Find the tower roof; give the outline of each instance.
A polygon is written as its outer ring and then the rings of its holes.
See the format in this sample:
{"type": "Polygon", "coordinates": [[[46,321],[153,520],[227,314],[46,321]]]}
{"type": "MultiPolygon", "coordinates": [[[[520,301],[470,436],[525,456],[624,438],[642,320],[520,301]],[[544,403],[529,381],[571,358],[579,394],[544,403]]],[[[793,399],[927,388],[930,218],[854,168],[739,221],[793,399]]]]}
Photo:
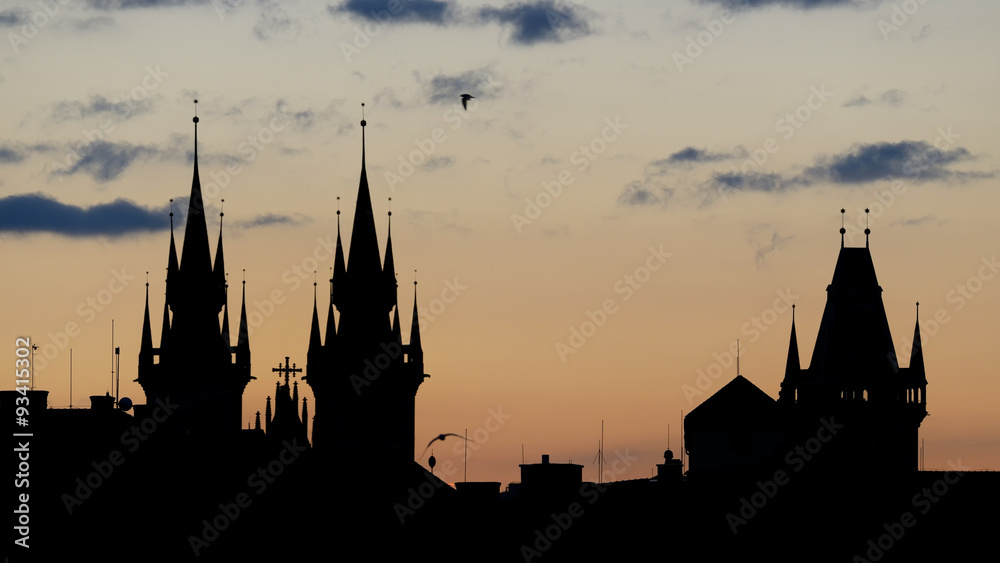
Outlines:
{"type": "Polygon", "coordinates": [[[884,306],[870,251],[867,247],[841,247],[831,284],[827,287],[828,297],[810,364],[810,380],[870,380],[893,374],[898,368],[895,364],[895,353],[884,306]]]}

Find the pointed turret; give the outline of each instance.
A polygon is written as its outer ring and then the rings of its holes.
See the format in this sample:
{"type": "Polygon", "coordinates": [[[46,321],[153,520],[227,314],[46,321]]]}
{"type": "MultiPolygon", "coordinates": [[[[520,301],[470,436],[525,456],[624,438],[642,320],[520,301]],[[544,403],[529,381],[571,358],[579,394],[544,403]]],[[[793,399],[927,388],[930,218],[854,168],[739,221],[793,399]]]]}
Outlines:
{"type": "Polygon", "coordinates": [[[417,281],[414,281],[414,300],[411,324],[410,340],[408,350],[410,363],[417,362],[422,364],[423,358],[419,322],[419,316],[417,302],[417,281]]]}
{"type": "Polygon", "coordinates": [[[795,323],[795,306],[793,303],[792,308],[792,318],[790,339],[784,378],[781,384],[781,388],[779,392],[779,400],[783,402],[786,401],[795,401],[795,396],[794,387],[798,379],[801,372],[801,365],[799,356],[795,323]]]}
{"type": "Polygon", "coordinates": [[[171,232],[168,258],[168,262],[166,284],[166,303],[170,304],[173,297],[177,292],[176,286],[178,281],[179,264],[174,235],[173,220],[174,214],[172,210],[173,198],[170,201],[171,206],[170,219],[170,228],[171,232]]]}
{"type": "Polygon", "coordinates": [[[308,430],[308,412],[307,403],[308,397],[303,397],[302,404],[301,422],[303,429],[303,433],[307,436],[309,435],[308,430]]]}
{"type": "Polygon", "coordinates": [[[345,258],[341,236],[340,221],[339,197],[338,195],[337,226],[337,238],[335,254],[334,269],[331,281],[331,304],[336,305],[339,310],[343,311],[343,304],[346,280],[346,273],[345,258]]]}
{"type": "Polygon", "coordinates": [[[149,284],[147,281],[146,286],[144,316],[141,339],[139,358],[140,365],[145,366],[152,365],[153,361],[153,348],[151,330],[151,325],[149,307],[149,284]]]}
{"type": "Polygon", "coordinates": [[[271,398],[269,395],[266,400],[265,415],[265,433],[270,433],[270,426],[272,415],[272,411],[271,398]]]}
{"type": "MultiPolygon", "coordinates": [[[[393,319],[391,327],[393,341],[401,345],[402,343],[400,322],[399,317],[397,291],[397,282],[395,270],[391,236],[391,210],[388,212],[389,222],[387,233],[387,244],[384,262],[383,271],[386,294],[393,308],[393,319]]],[[[389,198],[390,203],[391,205],[391,198],[389,198]]]]}
{"type": "MultiPolygon", "coordinates": [[[[314,306],[312,316],[308,354],[312,358],[319,358],[322,351],[322,346],[319,322],[318,317],[318,306],[316,292],[316,283],[314,283],[314,306]]],[[[309,363],[311,364],[313,360],[310,358],[309,363]]]]}
{"type": "Polygon", "coordinates": [[[228,303],[226,303],[223,308],[223,317],[221,333],[221,338],[224,345],[232,351],[231,340],[229,325],[228,307],[228,303]]]}
{"type": "Polygon", "coordinates": [[[376,305],[381,297],[385,313],[391,304],[384,296],[384,292],[378,290],[385,286],[381,283],[382,272],[372,204],[365,163],[364,132],[366,121],[362,120],[362,163],[357,201],[353,221],[351,241],[348,256],[347,269],[350,291],[360,302],[376,305]]]}
{"type": "Polygon", "coordinates": [[[256,414],[254,429],[257,430],[261,430],[261,415],[260,411],[257,411],[256,414]]]}
{"type": "Polygon", "coordinates": [[[219,289],[219,295],[220,301],[224,304],[226,300],[226,288],[227,284],[224,261],[223,238],[222,224],[224,213],[220,211],[220,228],[213,270],[214,283],[219,289]]]}
{"type": "Polygon", "coordinates": [[[243,282],[241,312],[238,340],[236,350],[236,362],[245,369],[249,369],[251,362],[251,356],[249,343],[248,322],[246,308],[246,297],[245,288],[246,282],[244,278],[243,282]]]}

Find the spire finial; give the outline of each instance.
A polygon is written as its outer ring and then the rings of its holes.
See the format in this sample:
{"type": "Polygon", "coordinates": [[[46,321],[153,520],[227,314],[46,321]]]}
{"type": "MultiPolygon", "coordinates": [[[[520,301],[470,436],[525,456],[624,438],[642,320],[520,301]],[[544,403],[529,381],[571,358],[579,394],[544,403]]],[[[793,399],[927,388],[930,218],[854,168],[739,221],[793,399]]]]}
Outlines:
{"type": "Polygon", "coordinates": [[[391,217],[392,214],[391,209],[391,203],[392,199],[390,196],[388,199],[388,208],[389,208],[388,212],[388,216],[391,217]]]}
{"type": "Polygon", "coordinates": [[[920,301],[916,302],[916,312],[917,322],[919,322],[919,302],[920,301]]]}
{"type": "Polygon", "coordinates": [[[197,105],[198,101],[196,98],[194,101],[195,106],[194,112],[195,114],[193,118],[194,128],[194,159],[196,165],[197,163],[197,124],[199,123],[199,119],[197,115],[197,105]]]}
{"type": "Polygon", "coordinates": [[[245,267],[242,271],[243,273],[243,278],[242,283],[245,287],[246,282],[246,278],[245,273],[246,272],[245,267]]]}
{"type": "Polygon", "coordinates": [[[866,228],[864,232],[866,236],[866,248],[868,248],[869,243],[868,238],[871,232],[870,227],[869,217],[870,209],[866,207],[865,211],[866,215],[866,228]]]}
{"type": "Polygon", "coordinates": [[[336,213],[338,217],[338,222],[339,220],[339,215],[341,214],[340,207],[340,196],[338,196],[336,197],[337,201],[337,211],[336,213]]]}
{"type": "Polygon", "coordinates": [[[146,271],[146,285],[148,291],[149,281],[149,271],[146,271]]]}
{"type": "Polygon", "coordinates": [[[171,226],[171,231],[173,228],[173,215],[174,217],[173,208],[173,201],[172,197],[169,201],[170,205],[170,212],[169,214],[171,226]]]}
{"type": "Polygon", "coordinates": [[[842,207],[841,211],[842,217],[842,226],[840,230],[840,233],[842,237],[842,249],[844,246],[844,236],[846,232],[845,225],[845,217],[846,209],[842,207]]]}
{"type": "Polygon", "coordinates": [[[367,123],[364,117],[364,108],[365,104],[362,102],[362,119],[360,123],[362,130],[362,167],[364,170],[365,164],[365,127],[367,123]]]}

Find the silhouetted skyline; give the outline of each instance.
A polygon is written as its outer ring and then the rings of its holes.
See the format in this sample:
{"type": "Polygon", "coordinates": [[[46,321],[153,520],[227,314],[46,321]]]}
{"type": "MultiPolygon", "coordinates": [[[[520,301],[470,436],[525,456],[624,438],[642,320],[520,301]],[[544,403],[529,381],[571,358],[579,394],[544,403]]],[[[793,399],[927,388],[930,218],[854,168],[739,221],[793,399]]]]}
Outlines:
{"type": "MultiPolygon", "coordinates": [[[[69,350],[73,348],[74,406],[87,406],[88,396],[111,391],[111,321],[121,353],[121,396],[142,400],[137,363],[148,270],[151,332],[159,343],[171,197],[180,245],[192,178],[191,99],[199,98],[199,161],[213,262],[224,197],[225,269],[234,342],[244,279],[254,375],[243,396],[238,426],[251,427],[281,378],[270,370],[285,359],[306,367],[315,282],[323,329],[340,206],[350,246],[360,167],[360,102],[366,102],[366,160],[380,264],[384,259],[389,209],[404,342],[410,342],[410,285],[417,280],[427,379],[415,400],[415,456],[437,434],[469,431],[469,479],[510,483],[521,460],[582,463],[585,479],[596,478],[595,443],[606,420],[606,453],[639,456],[615,478],[644,478],[654,471],[668,442],[679,455],[681,418],[736,376],[734,345],[740,339],[742,374],[775,400],[785,371],[793,303],[804,368],[813,349],[840,241],[841,207],[846,207],[847,246],[863,246],[866,207],[871,209],[871,249],[900,363],[908,366],[915,305],[920,300],[931,414],[919,427],[929,469],[960,458],[974,469],[1000,468],[991,345],[1000,299],[992,185],[997,164],[987,97],[1000,77],[979,55],[990,52],[996,7],[973,2],[924,3],[913,13],[896,14],[896,2],[829,2],[807,9],[792,3],[682,2],[666,7],[535,2],[520,12],[499,0],[480,11],[444,2],[374,20],[375,3],[285,4],[223,1],[117,9],[91,2],[63,5],[24,43],[11,41],[41,8],[29,0],[0,9],[7,53],[0,64],[0,86],[10,89],[0,148],[0,250],[15,272],[2,280],[6,339],[31,334],[39,345],[37,381],[55,407],[69,406],[69,350]],[[532,19],[549,7],[568,17],[532,19]]],[[[437,475],[451,482],[462,479],[464,443],[436,444],[437,475]]],[[[297,389],[314,415],[318,400],[301,381],[297,389]]]]}

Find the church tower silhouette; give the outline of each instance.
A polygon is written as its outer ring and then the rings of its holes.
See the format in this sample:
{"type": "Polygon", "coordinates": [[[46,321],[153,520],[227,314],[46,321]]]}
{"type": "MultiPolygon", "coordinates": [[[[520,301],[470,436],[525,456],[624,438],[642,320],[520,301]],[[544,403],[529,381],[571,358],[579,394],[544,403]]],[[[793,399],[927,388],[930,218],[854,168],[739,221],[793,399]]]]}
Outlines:
{"type": "Polygon", "coordinates": [[[330,299],[325,330],[325,339],[321,336],[318,305],[315,299],[311,322],[305,381],[311,386],[315,399],[315,413],[312,428],[313,447],[325,460],[338,457],[334,450],[368,462],[404,463],[413,461],[414,439],[415,395],[425,377],[421,344],[415,280],[413,309],[409,345],[402,342],[391,234],[391,211],[384,262],[380,260],[379,249],[365,162],[364,133],[366,121],[362,120],[362,163],[349,252],[345,259],[340,230],[340,210],[337,211],[337,237],[333,275],[330,281],[330,299]]]}
{"type": "Polygon", "coordinates": [[[799,361],[798,346],[793,317],[785,374],[780,388],[778,405],[793,408],[801,420],[814,420],[822,416],[837,416],[837,422],[851,429],[845,433],[843,451],[855,462],[877,470],[898,471],[915,471],[918,467],[918,427],[927,414],[926,380],[918,314],[915,326],[909,368],[899,367],[897,358],[868,242],[870,229],[865,228],[866,242],[864,247],[846,247],[843,240],[845,229],[841,228],[841,248],[831,283],[827,286],[827,300],[809,367],[802,370],[799,361]]]}
{"type": "Polygon", "coordinates": [[[214,264],[211,259],[204,204],[198,169],[197,144],[197,125],[200,119],[195,115],[193,179],[188,206],[182,250],[178,261],[171,211],[171,231],[160,347],[153,347],[149,307],[148,283],[140,349],[137,381],[145,391],[147,408],[161,401],[179,405],[179,416],[170,420],[178,434],[210,438],[240,432],[242,422],[242,393],[252,377],[244,285],[238,343],[233,347],[230,341],[221,216],[220,229],[214,264]],[[219,319],[220,311],[223,315],[222,328],[219,319]]]}

